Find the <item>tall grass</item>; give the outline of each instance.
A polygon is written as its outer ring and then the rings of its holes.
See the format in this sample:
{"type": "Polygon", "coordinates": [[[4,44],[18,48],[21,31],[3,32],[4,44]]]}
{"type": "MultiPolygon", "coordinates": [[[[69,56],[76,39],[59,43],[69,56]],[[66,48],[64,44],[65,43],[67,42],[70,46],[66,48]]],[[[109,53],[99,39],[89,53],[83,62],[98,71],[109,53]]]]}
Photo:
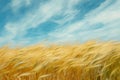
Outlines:
{"type": "Polygon", "coordinates": [[[99,42],[101,43],[93,42],[87,42],[89,43],[82,44],[62,45],[52,45],[50,46],[38,45],[22,48],[16,48],[12,49],[7,47],[4,47],[0,48],[0,80],[120,80],[120,43],[118,42],[99,42]]]}

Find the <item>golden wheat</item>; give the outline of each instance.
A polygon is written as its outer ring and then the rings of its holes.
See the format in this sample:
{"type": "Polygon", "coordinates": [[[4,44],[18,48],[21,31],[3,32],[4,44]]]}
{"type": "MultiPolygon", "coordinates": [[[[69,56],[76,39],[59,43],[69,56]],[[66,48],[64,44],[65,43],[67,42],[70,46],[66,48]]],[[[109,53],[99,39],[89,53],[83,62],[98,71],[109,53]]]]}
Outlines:
{"type": "Polygon", "coordinates": [[[120,43],[118,42],[98,42],[100,43],[94,42],[89,42],[84,44],[64,45],[54,45],[48,46],[38,45],[22,48],[17,48],[11,49],[13,48],[4,47],[0,48],[0,80],[120,80],[120,43]]]}

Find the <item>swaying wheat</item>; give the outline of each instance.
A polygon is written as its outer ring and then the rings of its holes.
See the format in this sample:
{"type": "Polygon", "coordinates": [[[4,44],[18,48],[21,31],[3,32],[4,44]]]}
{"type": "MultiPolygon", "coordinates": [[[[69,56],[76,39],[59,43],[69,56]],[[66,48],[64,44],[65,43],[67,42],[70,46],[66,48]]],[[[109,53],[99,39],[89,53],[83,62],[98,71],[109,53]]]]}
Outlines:
{"type": "Polygon", "coordinates": [[[32,46],[24,48],[19,48],[13,49],[5,47],[0,48],[0,80],[120,80],[120,43],[118,42],[98,42],[100,43],[94,42],[87,42],[89,43],[82,44],[62,45],[58,45],[44,46],[40,45],[32,46]]]}

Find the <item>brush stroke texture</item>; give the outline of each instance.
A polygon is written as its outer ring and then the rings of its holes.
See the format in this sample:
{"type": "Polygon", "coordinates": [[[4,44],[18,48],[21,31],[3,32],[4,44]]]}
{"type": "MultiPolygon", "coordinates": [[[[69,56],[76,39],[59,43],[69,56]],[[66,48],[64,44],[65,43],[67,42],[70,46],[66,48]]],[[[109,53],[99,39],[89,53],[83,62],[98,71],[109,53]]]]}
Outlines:
{"type": "Polygon", "coordinates": [[[12,1],[6,0],[0,0],[1,5],[0,6],[0,45],[12,44],[13,45],[29,45],[38,43],[44,40],[46,40],[51,43],[56,42],[56,43],[67,42],[74,42],[76,41],[81,42],[85,42],[89,40],[98,39],[98,40],[107,41],[112,40],[119,41],[120,39],[119,34],[120,36],[120,26],[119,28],[120,22],[120,0],[98,0],[100,1],[92,0],[42,0],[10,0],[12,1]]]}

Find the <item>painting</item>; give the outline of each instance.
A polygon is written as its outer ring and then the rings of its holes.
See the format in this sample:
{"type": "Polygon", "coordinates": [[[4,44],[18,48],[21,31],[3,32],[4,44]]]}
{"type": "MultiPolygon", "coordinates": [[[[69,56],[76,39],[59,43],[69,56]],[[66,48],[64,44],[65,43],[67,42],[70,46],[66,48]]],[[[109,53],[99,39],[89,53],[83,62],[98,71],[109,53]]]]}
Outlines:
{"type": "Polygon", "coordinates": [[[120,0],[0,0],[0,80],[120,80],[120,0]]]}

